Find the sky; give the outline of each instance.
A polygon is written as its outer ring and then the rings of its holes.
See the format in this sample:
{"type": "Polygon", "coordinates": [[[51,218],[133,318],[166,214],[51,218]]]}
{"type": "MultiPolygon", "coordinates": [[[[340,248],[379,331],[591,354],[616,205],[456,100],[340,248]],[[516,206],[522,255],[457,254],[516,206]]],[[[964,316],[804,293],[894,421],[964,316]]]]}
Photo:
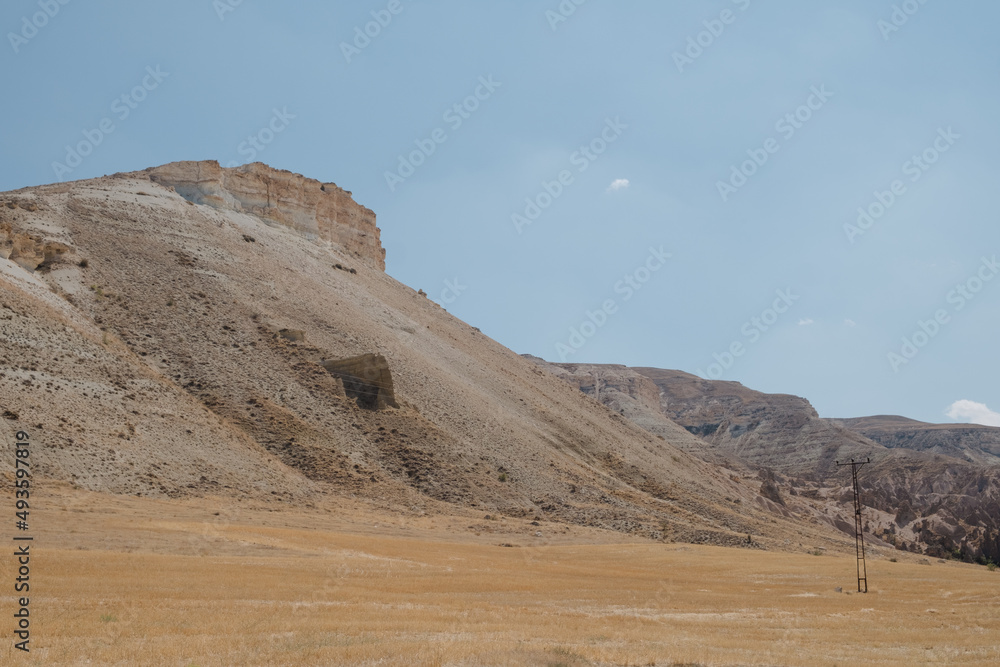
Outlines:
{"type": "Polygon", "coordinates": [[[824,418],[894,413],[925,421],[1000,424],[998,332],[1000,328],[1000,243],[996,203],[1000,148],[1000,44],[995,37],[1000,5],[984,0],[697,1],[505,0],[482,2],[383,0],[344,3],[249,0],[175,0],[169,3],[65,0],[7,0],[0,8],[0,120],[0,191],[135,170],[179,160],[217,159],[224,167],[257,161],[341,186],[378,215],[389,274],[513,350],[553,360],[673,368],[766,391],[806,396],[824,418]]]}

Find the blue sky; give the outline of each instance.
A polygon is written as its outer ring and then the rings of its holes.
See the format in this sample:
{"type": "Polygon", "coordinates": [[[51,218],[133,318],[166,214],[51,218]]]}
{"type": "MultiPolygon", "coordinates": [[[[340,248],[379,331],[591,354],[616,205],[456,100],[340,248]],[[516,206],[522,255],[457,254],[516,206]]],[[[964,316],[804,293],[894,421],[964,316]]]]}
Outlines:
{"type": "Polygon", "coordinates": [[[996,202],[1000,50],[995,34],[1000,6],[983,0],[947,4],[941,0],[633,2],[534,0],[484,3],[408,0],[345,3],[187,0],[164,3],[9,0],[0,10],[0,74],[3,87],[0,190],[127,171],[184,159],[217,159],[223,164],[255,160],[341,185],[378,214],[390,276],[426,292],[453,313],[514,350],[546,358],[674,368],[809,398],[823,417],[888,413],[932,421],[996,420],[1000,286],[993,260],[1000,252],[996,202]],[[77,163],[65,148],[89,141],[97,145],[77,163]]]}

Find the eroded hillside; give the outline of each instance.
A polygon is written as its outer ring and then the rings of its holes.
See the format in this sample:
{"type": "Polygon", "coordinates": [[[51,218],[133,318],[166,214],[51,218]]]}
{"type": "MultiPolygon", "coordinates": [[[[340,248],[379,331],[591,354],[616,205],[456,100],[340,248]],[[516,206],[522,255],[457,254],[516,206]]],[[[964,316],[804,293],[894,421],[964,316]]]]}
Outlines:
{"type": "Polygon", "coordinates": [[[775,544],[788,544],[787,535],[823,534],[756,500],[759,486],[689,453],[695,438],[664,419],[659,432],[645,430],[500,345],[384,273],[374,216],[338,187],[255,164],[228,170],[211,163],[186,163],[73,183],[31,188],[0,195],[0,220],[12,250],[0,264],[2,292],[0,395],[6,415],[0,424],[6,444],[16,428],[31,428],[43,448],[39,473],[95,491],[154,496],[241,495],[314,505],[330,494],[376,497],[407,511],[439,506],[603,527],[649,538],[746,545],[748,533],[775,544]]]}
{"type": "Polygon", "coordinates": [[[758,504],[829,525],[853,536],[850,479],[836,464],[853,458],[873,460],[860,478],[866,510],[866,530],[873,541],[938,557],[1000,560],[1000,469],[993,456],[1000,429],[973,425],[934,425],[898,418],[821,419],[807,400],[796,396],[756,392],[737,382],[710,381],[676,370],[583,364],[550,364],[536,360],[544,368],[655,434],[679,425],[697,437],[694,442],[677,437],[678,446],[707,460],[743,464],[755,470],[762,492],[758,504]]]}

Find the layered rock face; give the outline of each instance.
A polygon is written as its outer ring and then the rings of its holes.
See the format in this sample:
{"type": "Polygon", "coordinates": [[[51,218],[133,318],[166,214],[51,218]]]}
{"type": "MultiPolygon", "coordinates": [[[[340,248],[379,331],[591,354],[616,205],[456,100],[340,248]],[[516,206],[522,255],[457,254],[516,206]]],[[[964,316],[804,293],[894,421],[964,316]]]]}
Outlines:
{"type": "Polygon", "coordinates": [[[274,169],[262,163],[253,163],[232,168],[223,168],[215,161],[187,161],[172,163],[147,170],[150,180],[175,190],[188,201],[221,209],[250,213],[269,223],[289,227],[310,239],[319,239],[341,246],[357,257],[380,269],[385,270],[385,252],[380,243],[380,234],[373,211],[356,203],[348,192],[331,183],[325,183],[283,170],[274,169]]]}
{"type": "Polygon", "coordinates": [[[984,465],[1000,465],[1000,428],[971,424],[931,424],[896,416],[882,416],[835,420],[840,424],[886,447],[893,448],[902,448],[945,455],[984,465]]]}
{"type": "Polygon", "coordinates": [[[797,474],[806,472],[821,477],[834,473],[836,461],[872,454],[873,443],[856,433],[819,418],[813,406],[804,398],[783,394],[766,394],[752,390],[737,382],[708,381],[680,371],[651,368],[635,368],[635,372],[653,381],[659,390],[661,411],[690,432],[703,438],[728,457],[737,457],[752,464],[797,474]]]}

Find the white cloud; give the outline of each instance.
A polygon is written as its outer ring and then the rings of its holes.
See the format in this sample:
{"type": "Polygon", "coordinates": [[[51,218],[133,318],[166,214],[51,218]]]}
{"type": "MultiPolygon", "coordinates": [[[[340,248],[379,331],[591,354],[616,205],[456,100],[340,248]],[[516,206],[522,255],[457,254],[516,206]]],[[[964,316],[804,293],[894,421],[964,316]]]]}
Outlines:
{"type": "Polygon", "coordinates": [[[805,318],[807,319],[800,319],[798,323],[801,326],[806,326],[814,324],[814,320],[810,318],[805,318]]]}
{"type": "Polygon", "coordinates": [[[615,179],[611,184],[608,189],[609,192],[622,190],[628,188],[630,185],[630,181],[627,179],[615,179]]]}
{"type": "Polygon", "coordinates": [[[951,419],[963,421],[969,423],[991,426],[1000,426],[1000,414],[989,409],[985,404],[963,399],[955,402],[948,408],[945,414],[951,419]]]}
{"type": "Polygon", "coordinates": [[[850,327],[854,327],[856,326],[856,322],[850,319],[845,319],[844,324],[850,327]]]}

